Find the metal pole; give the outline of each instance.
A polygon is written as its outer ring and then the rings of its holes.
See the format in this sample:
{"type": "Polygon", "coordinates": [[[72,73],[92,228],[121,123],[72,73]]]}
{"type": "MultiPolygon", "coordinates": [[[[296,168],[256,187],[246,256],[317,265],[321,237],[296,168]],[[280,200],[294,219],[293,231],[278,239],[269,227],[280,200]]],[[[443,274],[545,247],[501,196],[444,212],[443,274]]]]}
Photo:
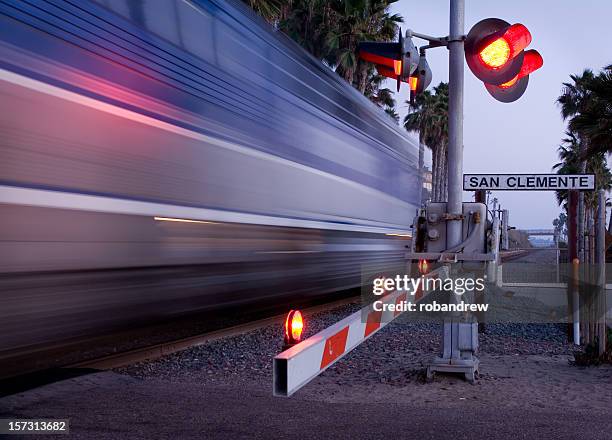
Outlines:
{"type": "MultiPolygon", "coordinates": [[[[448,193],[447,212],[450,216],[447,225],[446,247],[449,249],[462,243],[462,235],[463,191],[462,187],[463,169],[463,99],[464,77],[464,18],[465,0],[450,0],[449,69],[449,134],[447,172],[448,179],[447,184],[448,193]]],[[[479,361],[474,355],[478,345],[478,326],[476,322],[460,322],[454,319],[445,319],[443,325],[442,356],[433,360],[427,371],[428,379],[434,371],[457,372],[464,373],[467,381],[474,382],[479,366],[479,361]]]]}
{"type": "Polygon", "coordinates": [[[554,243],[556,255],[556,280],[555,278],[556,283],[560,283],[560,266],[559,268],[560,260],[559,238],[559,234],[556,230],[554,236],[554,243]]]}
{"type": "MultiPolygon", "coordinates": [[[[462,199],[463,151],[463,102],[464,80],[464,20],[465,0],[450,0],[450,13],[449,54],[449,128],[448,161],[448,196],[447,213],[458,216],[462,214],[462,199]]],[[[460,219],[447,221],[447,247],[450,248],[462,243],[462,223],[460,219]]]]}
{"type": "Polygon", "coordinates": [[[577,238],[578,253],[578,257],[583,264],[585,261],[585,224],[584,226],[585,220],[584,198],[584,194],[581,190],[578,195],[578,219],[577,226],[578,230],[577,232],[578,240],[577,238]]]}
{"type": "Polygon", "coordinates": [[[421,133],[419,133],[419,152],[418,165],[419,169],[418,173],[419,177],[420,207],[424,205],[424,199],[423,195],[424,191],[424,152],[425,148],[422,137],[421,133]]]}
{"type": "Polygon", "coordinates": [[[580,328],[580,297],[579,293],[580,261],[577,257],[572,260],[572,276],[571,280],[572,296],[572,317],[573,329],[572,338],[575,345],[581,345],[580,328]]]}
{"type": "Polygon", "coordinates": [[[572,324],[575,320],[572,314],[574,307],[574,302],[578,302],[577,294],[574,293],[574,281],[576,276],[574,270],[575,261],[579,261],[578,257],[577,212],[577,207],[578,193],[575,189],[568,191],[568,262],[571,268],[571,279],[568,283],[568,296],[567,301],[569,313],[568,316],[568,338],[578,345],[580,344],[579,331],[579,326],[577,336],[574,330],[572,324]]]}
{"type": "Polygon", "coordinates": [[[509,229],[509,210],[505,209],[503,210],[502,211],[502,249],[504,250],[508,250],[509,248],[509,235],[508,237],[509,229]]]}
{"type": "Polygon", "coordinates": [[[606,299],[605,284],[606,283],[605,276],[605,240],[606,228],[605,223],[606,219],[605,200],[605,190],[599,190],[598,196],[597,219],[596,225],[595,262],[597,265],[597,288],[596,313],[597,323],[598,349],[599,355],[604,354],[607,344],[606,338],[607,334],[606,318],[607,308],[605,303],[606,299]]]}
{"type": "MultiPolygon", "coordinates": [[[[577,230],[578,238],[578,257],[581,263],[587,262],[585,252],[585,195],[583,191],[578,192],[578,220],[577,224],[578,232],[577,230]]],[[[586,162],[583,158],[579,164],[579,170],[582,175],[586,172],[586,162]]],[[[580,145],[579,149],[581,158],[585,150],[585,143],[581,136],[580,139],[580,145]]]]}

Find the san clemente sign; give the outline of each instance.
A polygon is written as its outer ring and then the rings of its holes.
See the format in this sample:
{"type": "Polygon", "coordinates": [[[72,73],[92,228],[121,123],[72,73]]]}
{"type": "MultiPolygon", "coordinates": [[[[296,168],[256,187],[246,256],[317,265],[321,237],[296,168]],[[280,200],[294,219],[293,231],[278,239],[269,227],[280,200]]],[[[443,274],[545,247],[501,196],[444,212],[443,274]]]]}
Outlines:
{"type": "Polygon", "coordinates": [[[526,191],[530,190],[534,191],[559,190],[595,190],[595,176],[590,174],[560,175],[556,174],[464,174],[463,189],[467,191],[486,190],[526,191]]]}

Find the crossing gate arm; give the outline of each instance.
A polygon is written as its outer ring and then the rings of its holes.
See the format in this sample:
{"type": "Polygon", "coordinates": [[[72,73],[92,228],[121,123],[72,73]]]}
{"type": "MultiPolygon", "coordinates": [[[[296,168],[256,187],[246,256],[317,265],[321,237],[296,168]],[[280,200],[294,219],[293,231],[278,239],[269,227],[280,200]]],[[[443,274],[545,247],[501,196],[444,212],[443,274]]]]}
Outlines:
{"type": "MultiPolygon", "coordinates": [[[[366,340],[402,313],[401,311],[390,311],[386,309],[378,312],[369,305],[276,356],[273,361],[273,396],[289,397],[340,359],[353,349],[366,340]],[[367,316],[365,323],[361,316],[367,316]]],[[[416,303],[430,292],[418,290],[414,296],[404,291],[396,291],[379,299],[388,304],[398,304],[412,297],[416,303]]],[[[443,266],[425,275],[425,277],[446,279],[449,275],[449,270],[447,266],[443,266]]]]}

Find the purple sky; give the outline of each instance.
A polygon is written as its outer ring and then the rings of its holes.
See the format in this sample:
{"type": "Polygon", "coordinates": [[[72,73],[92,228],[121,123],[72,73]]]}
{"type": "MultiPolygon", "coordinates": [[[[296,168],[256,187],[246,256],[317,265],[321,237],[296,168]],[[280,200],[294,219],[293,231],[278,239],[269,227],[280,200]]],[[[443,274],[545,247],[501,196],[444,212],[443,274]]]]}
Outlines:
{"type": "MultiPolygon", "coordinates": [[[[569,80],[569,74],[581,72],[587,67],[597,70],[612,63],[610,20],[612,16],[612,0],[516,0],[512,1],[466,0],[466,32],[481,19],[491,17],[501,18],[511,23],[521,22],[531,30],[533,40],[529,48],[537,49],[545,59],[543,68],[531,75],[529,86],[524,96],[515,103],[503,104],[496,101],[487,93],[482,83],[465,66],[464,173],[547,173],[558,160],[556,151],[566,129],[555,102],[561,90],[562,83],[569,80]]],[[[497,192],[493,195],[499,199],[503,207],[510,209],[511,224],[520,228],[550,228],[552,220],[560,213],[553,192],[497,192]]],[[[448,34],[449,0],[430,0],[426,1],[400,0],[392,9],[404,17],[403,29],[409,28],[428,35],[443,36],[448,34]]],[[[448,81],[448,52],[445,47],[428,51],[428,60],[433,71],[432,87],[442,81],[448,81]]],[[[403,87],[399,97],[401,119],[406,113],[407,87],[403,87]]],[[[422,40],[415,40],[415,44],[423,46],[422,40]]],[[[469,200],[471,194],[465,193],[465,200],[469,200]]]]}

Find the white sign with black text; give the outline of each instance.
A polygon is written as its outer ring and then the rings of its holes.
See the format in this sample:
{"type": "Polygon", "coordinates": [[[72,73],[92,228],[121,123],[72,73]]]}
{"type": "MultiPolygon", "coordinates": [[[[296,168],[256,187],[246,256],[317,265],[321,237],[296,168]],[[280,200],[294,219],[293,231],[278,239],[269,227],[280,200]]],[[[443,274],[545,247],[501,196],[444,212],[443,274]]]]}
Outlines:
{"type": "Polygon", "coordinates": [[[591,174],[559,175],[558,174],[464,174],[463,189],[467,191],[486,190],[522,191],[573,190],[595,190],[595,176],[591,174]]]}

